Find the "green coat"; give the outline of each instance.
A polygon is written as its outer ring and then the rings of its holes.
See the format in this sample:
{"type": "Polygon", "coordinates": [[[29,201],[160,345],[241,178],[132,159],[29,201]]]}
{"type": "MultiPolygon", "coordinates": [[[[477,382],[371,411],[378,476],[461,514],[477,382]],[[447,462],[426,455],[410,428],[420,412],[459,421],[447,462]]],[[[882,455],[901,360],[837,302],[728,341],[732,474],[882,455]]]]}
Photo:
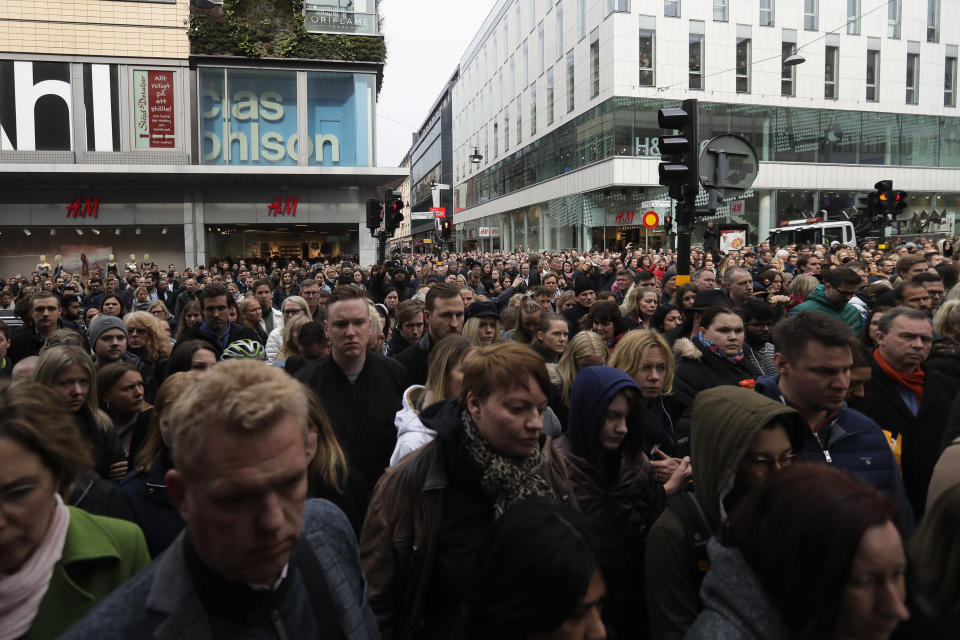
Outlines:
{"type": "Polygon", "coordinates": [[[70,519],[61,559],[56,564],[47,591],[42,600],[33,623],[23,640],[44,640],[58,637],[86,615],[102,599],[151,562],[144,537],[139,527],[127,521],[92,515],[73,507],[69,507],[70,519]]]}
{"type": "Polygon", "coordinates": [[[793,316],[804,311],[809,311],[823,313],[837,319],[851,327],[858,338],[863,330],[863,318],[858,309],[849,303],[835,304],[826,297],[824,285],[818,285],[807,297],[805,301],[791,310],[789,316],[793,316]]]}

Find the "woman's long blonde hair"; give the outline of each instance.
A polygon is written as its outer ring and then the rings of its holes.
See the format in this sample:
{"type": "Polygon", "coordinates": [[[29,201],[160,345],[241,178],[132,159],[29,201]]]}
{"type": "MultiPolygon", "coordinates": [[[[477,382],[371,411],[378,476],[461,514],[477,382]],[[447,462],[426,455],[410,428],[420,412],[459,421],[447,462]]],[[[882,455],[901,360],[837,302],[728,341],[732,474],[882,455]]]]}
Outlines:
{"type": "Polygon", "coordinates": [[[308,399],[308,428],[317,432],[317,449],[308,466],[309,477],[315,482],[332,489],[341,494],[345,491],[348,474],[347,460],[338,442],[326,413],[316,394],[304,385],[303,391],[308,399]]]}
{"type": "Polygon", "coordinates": [[[307,316],[299,315],[285,323],[282,330],[283,340],[282,346],[277,356],[277,360],[284,360],[292,356],[300,354],[300,349],[293,337],[295,331],[299,331],[300,327],[311,321],[307,316]]]}
{"type": "Polygon", "coordinates": [[[85,404],[92,416],[95,425],[103,431],[109,430],[112,426],[112,422],[108,415],[99,408],[96,375],[92,358],[81,347],[66,345],[52,347],[40,355],[34,374],[34,379],[48,388],[52,387],[57,376],[66,369],[75,366],[81,367],[89,377],[89,390],[85,404]]]}
{"type": "Polygon", "coordinates": [[[593,356],[601,356],[604,364],[608,361],[609,351],[599,334],[589,331],[581,331],[570,341],[559,361],[556,370],[560,378],[562,386],[562,400],[565,405],[569,405],[570,395],[575,378],[583,366],[582,362],[585,358],[593,356]]]}
{"type": "Polygon", "coordinates": [[[144,349],[147,359],[153,361],[163,357],[169,357],[172,346],[160,326],[161,320],[154,316],[149,311],[135,311],[125,315],[123,319],[124,323],[128,329],[135,328],[146,331],[148,335],[144,349]]]}

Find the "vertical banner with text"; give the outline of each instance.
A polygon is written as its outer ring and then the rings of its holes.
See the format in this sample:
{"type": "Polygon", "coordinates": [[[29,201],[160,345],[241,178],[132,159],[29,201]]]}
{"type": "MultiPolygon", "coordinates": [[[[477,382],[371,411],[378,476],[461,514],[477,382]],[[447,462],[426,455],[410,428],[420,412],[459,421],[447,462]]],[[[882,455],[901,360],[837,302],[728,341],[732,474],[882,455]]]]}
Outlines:
{"type": "Polygon", "coordinates": [[[174,71],[165,71],[134,70],[135,111],[135,147],[140,148],[160,149],[165,148],[171,149],[176,148],[176,129],[174,93],[174,71]]]}

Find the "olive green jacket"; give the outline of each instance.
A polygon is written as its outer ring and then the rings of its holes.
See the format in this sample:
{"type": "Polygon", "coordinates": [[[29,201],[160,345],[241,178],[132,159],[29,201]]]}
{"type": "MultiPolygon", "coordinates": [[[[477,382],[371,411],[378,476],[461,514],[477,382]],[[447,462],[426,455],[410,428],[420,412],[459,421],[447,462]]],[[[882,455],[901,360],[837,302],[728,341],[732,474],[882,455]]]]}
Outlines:
{"type": "Polygon", "coordinates": [[[87,614],[93,606],[151,562],[143,534],[138,526],[127,521],[92,515],[73,507],[67,507],[71,514],[61,559],[56,563],[47,591],[42,600],[34,621],[23,640],[45,640],[58,637],[87,614]]]}

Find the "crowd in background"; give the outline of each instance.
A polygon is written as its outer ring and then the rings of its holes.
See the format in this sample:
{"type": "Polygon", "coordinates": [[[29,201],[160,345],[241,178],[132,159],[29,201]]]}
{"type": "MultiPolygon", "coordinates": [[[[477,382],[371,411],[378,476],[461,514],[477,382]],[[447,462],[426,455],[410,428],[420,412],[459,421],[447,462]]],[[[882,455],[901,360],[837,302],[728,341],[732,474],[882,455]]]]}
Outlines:
{"type": "Polygon", "coordinates": [[[0,409],[0,630],[0,637],[127,637],[126,631],[188,614],[186,600],[159,605],[155,588],[194,593],[212,634],[239,637],[261,627],[294,637],[468,638],[951,638],[960,626],[960,445],[960,292],[953,239],[921,238],[878,245],[759,245],[724,254],[709,246],[693,248],[688,283],[670,250],[570,251],[395,255],[382,264],[363,267],[350,260],[218,259],[196,269],[139,262],[87,266],[76,274],[43,260],[28,278],[16,273],[0,283],[0,308],[8,312],[0,337],[0,409]],[[250,484],[270,480],[275,499],[222,488],[248,473],[250,484]],[[238,550],[262,537],[270,558],[253,560],[238,550]],[[279,437],[287,419],[303,441],[279,437]]]}

